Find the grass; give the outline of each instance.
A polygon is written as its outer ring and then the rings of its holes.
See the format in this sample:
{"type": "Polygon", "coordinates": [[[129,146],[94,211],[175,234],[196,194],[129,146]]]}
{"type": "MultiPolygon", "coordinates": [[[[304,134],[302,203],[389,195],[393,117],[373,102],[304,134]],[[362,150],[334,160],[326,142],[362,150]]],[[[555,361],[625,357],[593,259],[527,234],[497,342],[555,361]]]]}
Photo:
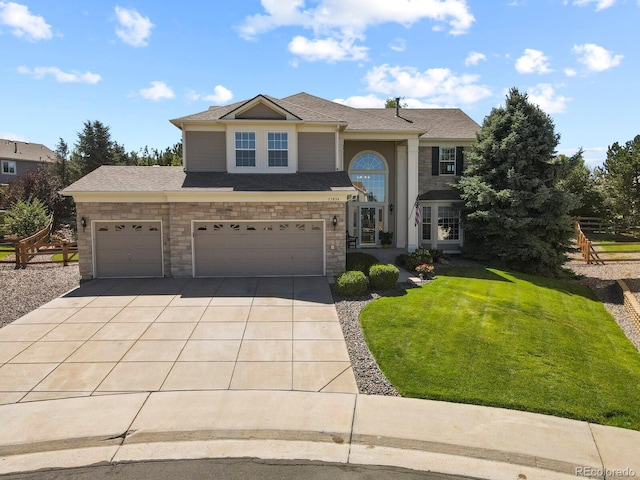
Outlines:
{"type": "Polygon", "coordinates": [[[486,268],[451,269],[426,286],[409,290],[402,296],[383,298],[370,303],[361,314],[361,322],[367,343],[383,372],[403,396],[493,406],[541,413],[640,430],[640,356],[609,314],[588,288],[574,281],[551,279],[486,268]]]}
{"type": "Polygon", "coordinates": [[[12,248],[14,247],[0,247],[0,259],[2,259],[14,253],[16,251],[12,248]]]}
{"type": "MultiPolygon", "coordinates": [[[[52,256],[51,260],[55,262],[63,262],[63,256],[60,252],[60,254],[56,254],[52,256]]],[[[76,261],[78,260],[79,256],[76,254],[71,261],[75,262],[76,261]]]]}

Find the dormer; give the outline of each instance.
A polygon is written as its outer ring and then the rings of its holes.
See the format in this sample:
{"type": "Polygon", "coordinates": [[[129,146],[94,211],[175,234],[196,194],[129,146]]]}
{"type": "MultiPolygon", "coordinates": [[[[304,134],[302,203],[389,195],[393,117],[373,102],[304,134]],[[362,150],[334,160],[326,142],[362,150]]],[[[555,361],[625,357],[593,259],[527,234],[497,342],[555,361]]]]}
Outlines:
{"type": "Polygon", "coordinates": [[[278,105],[263,95],[257,96],[220,117],[220,122],[226,124],[226,164],[228,173],[293,173],[297,172],[298,146],[296,125],[302,122],[300,118],[278,105]]]}

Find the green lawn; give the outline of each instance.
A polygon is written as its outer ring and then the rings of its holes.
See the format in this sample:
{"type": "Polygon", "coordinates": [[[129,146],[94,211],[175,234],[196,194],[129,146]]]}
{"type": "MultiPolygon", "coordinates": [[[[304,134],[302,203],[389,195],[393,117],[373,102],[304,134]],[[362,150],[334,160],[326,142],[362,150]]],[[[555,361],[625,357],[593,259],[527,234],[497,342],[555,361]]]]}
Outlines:
{"type": "Polygon", "coordinates": [[[403,396],[494,406],[543,413],[640,430],[640,355],[590,290],[574,281],[551,279],[491,269],[448,269],[428,285],[407,291],[405,295],[384,298],[371,302],[361,313],[361,322],[367,343],[383,372],[403,396]]]}
{"type": "Polygon", "coordinates": [[[0,259],[2,259],[14,253],[15,251],[12,247],[11,249],[0,247],[0,259]]]}

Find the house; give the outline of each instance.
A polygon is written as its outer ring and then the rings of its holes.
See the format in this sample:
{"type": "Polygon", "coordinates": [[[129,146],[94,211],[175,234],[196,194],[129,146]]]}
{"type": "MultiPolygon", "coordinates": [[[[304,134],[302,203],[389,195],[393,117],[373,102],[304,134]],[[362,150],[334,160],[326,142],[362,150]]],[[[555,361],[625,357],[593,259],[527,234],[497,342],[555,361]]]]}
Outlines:
{"type": "Polygon", "coordinates": [[[357,238],[357,248],[377,247],[380,231],[393,231],[395,246],[412,250],[421,245],[458,252],[464,240],[458,213],[459,198],[447,185],[461,173],[464,163],[464,149],[474,141],[479,125],[458,109],[356,109],[304,93],[278,99],[266,95],[170,120],[183,134],[183,167],[137,167],[101,166],[62,191],[75,198],[80,228],[78,234],[81,277],[168,276],[181,277],[291,275],[329,275],[344,271],[347,233],[357,238]]]}
{"type": "Polygon", "coordinates": [[[51,163],[55,161],[55,153],[45,146],[37,143],[31,143],[2,139],[0,139],[0,184],[7,184],[12,182],[29,171],[34,170],[51,163]]]}

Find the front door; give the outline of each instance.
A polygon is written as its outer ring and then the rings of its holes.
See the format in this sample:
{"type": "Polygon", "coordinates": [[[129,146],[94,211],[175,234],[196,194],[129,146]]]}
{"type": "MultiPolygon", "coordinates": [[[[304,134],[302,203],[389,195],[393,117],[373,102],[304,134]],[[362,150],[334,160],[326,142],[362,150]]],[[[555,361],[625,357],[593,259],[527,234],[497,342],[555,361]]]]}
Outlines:
{"type": "Polygon", "coordinates": [[[375,246],[378,242],[378,221],[379,223],[378,213],[379,207],[360,206],[359,209],[359,234],[360,246],[375,246]]]}

